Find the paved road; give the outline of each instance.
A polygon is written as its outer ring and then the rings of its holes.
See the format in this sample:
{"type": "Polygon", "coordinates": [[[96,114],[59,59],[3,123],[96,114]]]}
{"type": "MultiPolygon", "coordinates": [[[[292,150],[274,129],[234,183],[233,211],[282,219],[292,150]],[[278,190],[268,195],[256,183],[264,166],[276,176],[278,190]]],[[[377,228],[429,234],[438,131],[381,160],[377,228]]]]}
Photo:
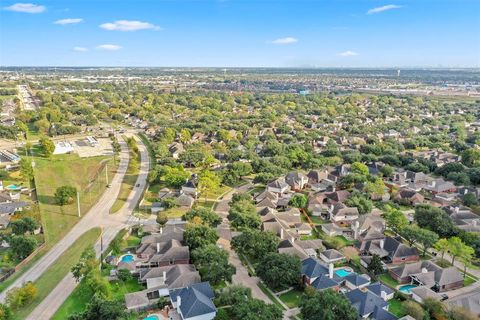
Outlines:
{"type": "MultiPolygon", "coordinates": [[[[125,151],[127,155],[125,159],[126,163],[122,173],[116,175],[116,180],[112,183],[112,187],[105,192],[98,204],[105,202],[102,210],[96,213],[91,225],[89,229],[96,226],[102,227],[103,250],[105,250],[118,232],[130,224],[133,224],[138,220],[131,215],[143,194],[143,190],[146,185],[150,163],[150,159],[147,149],[139,139],[136,138],[141,156],[140,171],[135,185],[139,185],[130,194],[123,208],[117,214],[109,214],[110,209],[115,201],[119,191],[119,187],[124,175],[128,162],[128,149],[123,149],[127,146],[122,142],[122,155],[125,151]]],[[[32,312],[27,318],[29,320],[46,319],[50,319],[72,292],[75,288],[77,284],[71,273],[69,273],[32,312]]],[[[94,246],[97,256],[100,257],[100,239],[94,246]]],[[[86,215],[82,221],[86,219],[86,215]]]]}
{"type": "Polygon", "coordinates": [[[215,211],[223,218],[223,222],[219,227],[219,232],[220,238],[218,242],[229,254],[229,262],[236,268],[236,272],[232,277],[232,282],[235,284],[240,284],[251,289],[253,297],[262,300],[268,304],[272,304],[270,298],[258,287],[259,277],[252,277],[248,274],[248,270],[246,268],[241,262],[237,254],[230,246],[230,237],[231,231],[229,222],[227,218],[229,207],[228,203],[231,199],[233,194],[246,192],[251,185],[249,182],[249,184],[233,189],[231,192],[227,193],[217,205],[215,211]]]}

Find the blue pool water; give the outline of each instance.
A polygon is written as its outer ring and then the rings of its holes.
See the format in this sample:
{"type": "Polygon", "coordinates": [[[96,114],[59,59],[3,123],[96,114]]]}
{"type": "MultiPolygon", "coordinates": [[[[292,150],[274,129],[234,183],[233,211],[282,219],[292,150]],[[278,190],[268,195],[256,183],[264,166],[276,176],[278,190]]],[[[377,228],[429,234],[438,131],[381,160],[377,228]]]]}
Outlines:
{"type": "Polygon", "coordinates": [[[159,320],[159,317],[155,315],[151,315],[145,318],[143,319],[146,320],[159,320]]]}
{"type": "Polygon", "coordinates": [[[416,285],[406,285],[399,287],[399,291],[403,292],[404,293],[409,294],[411,293],[411,289],[415,288],[416,287],[418,286],[416,285]]]}
{"type": "Polygon", "coordinates": [[[344,269],[339,269],[335,271],[335,274],[339,277],[344,277],[350,274],[350,272],[349,272],[344,269]]]}
{"type": "MultiPolygon", "coordinates": [[[[128,255],[124,255],[121,259],[121,262],[133,262],[134,260],[134,259],[133,255],[129,254],[126,254],[128,255]]],[[[148,319],[151,320],[153,319],[148,319]]],[[[154,320],[156,320],[155,318],[154,320]]]]}

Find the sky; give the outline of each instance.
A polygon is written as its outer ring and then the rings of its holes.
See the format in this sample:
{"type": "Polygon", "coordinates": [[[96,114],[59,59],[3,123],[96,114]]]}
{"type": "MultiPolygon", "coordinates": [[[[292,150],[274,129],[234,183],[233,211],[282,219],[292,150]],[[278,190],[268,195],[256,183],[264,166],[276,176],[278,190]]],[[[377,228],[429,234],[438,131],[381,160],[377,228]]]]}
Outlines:
{"type": "Polygon", "coordinates": [[[206,0],[53,0],[24,0],[20,2],[0,0],[0,66],[142,66],[177,67],[480,67],[480,0],[475,0],[206,0]]]}

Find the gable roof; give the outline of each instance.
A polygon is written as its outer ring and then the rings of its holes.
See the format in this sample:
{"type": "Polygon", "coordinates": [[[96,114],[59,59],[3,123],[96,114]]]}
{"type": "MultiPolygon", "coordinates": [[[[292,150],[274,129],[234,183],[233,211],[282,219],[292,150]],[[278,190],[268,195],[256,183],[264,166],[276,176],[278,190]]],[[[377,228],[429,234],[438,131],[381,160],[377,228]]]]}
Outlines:
{"type": "Polygon", "coordinates": [[[369,280],[362,276],[357,274],[358,273],[351,273],[344,277],[345,281],[346,281],[358,287],[366,284],[370,282],[369,280]]]}
{"type": "Polygon", "coordinates": [[[324,274],[323,274],[317,278],[312,284],[311,282],[311,286],[318,290],[322,290],[334,287],[339,285],[339,282],[338,282],[334,279],[329,278],[329,276],[324,274]]]}
{"type": "Polygon", "coordinates": [[[376,307],[382,309],[384,308],[389,304],[381,298],[375,294],[369,291],[363,291],[359,289],[356,289],[346,293],[346,296],[350,301],[352,305],[358,312],[361,317],[364,317],[374,312],[376,307]]]}
{"type": "Polygon", "coordinates": [[[169,290],[169,294],[172,302],[177,303],[179,296],[181,301],[179,308],[183,318],[190,318],[216,312],[216,308],[212,301],[214,297],[214,293],[208,282],[203,282],[195,284],[180,289],[169,290]]]}
{"type": "Polygon", "coordinates": [[[320,277],[321,275],[325,275],[329,273],[328,267],[327,267],[320,263],[317,259],[310,257],[302,261],[302,275],[306,275],[307,277],[312,278],[320,277]]]}
{"type": "Polygon", "coordinates": [[[381,293],[382,291],[389,295],[395,292],[389,287],[379,282],[378,282],[368,285],[366,288],[373,293],[381,297],[381,293]]]}

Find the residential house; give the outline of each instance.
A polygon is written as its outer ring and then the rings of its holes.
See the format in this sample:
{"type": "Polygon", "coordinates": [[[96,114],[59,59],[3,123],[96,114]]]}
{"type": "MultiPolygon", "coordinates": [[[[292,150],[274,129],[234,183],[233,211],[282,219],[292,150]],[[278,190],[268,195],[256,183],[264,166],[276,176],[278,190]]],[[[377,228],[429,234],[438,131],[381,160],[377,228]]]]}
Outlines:
{"type": "Polygon", "coordinates": [[[200,276],[194,265],[186,264],[181,265],[172,265],[147,269],[141,269],[139,275],[139,282],[147,284],[147,289],[155,288],[159,288],[161,296],[166,296],[168,293],[168,289],[181,288],[192,284],[201,282],[200,276]]]}
{"type": "Polygon", "coordinates": [[[421,194],[413,190],[406,189],[402,189],[398,191],[398,193],[394,196],[394,200],[399,203],[407,205],[415,205],[423,203],[425,199],[424,198],[421,194]]]}
{"type": "Polygon", "coordinates": [[[471,313],[476,317],[480,317],[480,289],[478,288],[474,290],[460,295],[449,299],[446,303],[451,307],[459,307],[463,308],[471,313]]]}
{"type": "Polygon", "coordinates": [[[214,293],[208,282],[203,282],[195,284],[183,288],[170,290],[169,294],[172,305],[181,320],[211,320],[215,318],[216,314],[216,308],[213,302],[214,297],[214,293]]]}
{"type": "Polygon", "coordinates": [[[470,232],[480,232],[480,216],[472,212],[468,207],[460,206],[451,206],[443,208],[450,217],[457,227],[465,231],[470,232]]]}
{"type": "Polygon", "coordinates": [[[361,289],[366,287],[370,284],[370,280],[365,277],[354,272],[353,272],[342,278],[343,279],[346,287],[350,290],[361,289]]]}
{"type": "Polygon", "coordinates": [[[185,184],[182,186],[181,191],[182,193],[190,196],[194,198],[197,198],[199,193],[198,190],[198,177],[196,174],[192,174],[189,180],[187,180],[185,184]]]}
{"type": "Polygon", "coordinates": [[[389,287],[379,282],[378,282],[370,284],[365,288],[378,296],[379,296],[385,301],[389,301],[387,300],[393,299],[395,291],[393,290],[389,287]]]}
{"type": "Polygon", "coordinates": [[[419,303],[423,303],[424,299],[429,298],[435,299],[436,300],[440,300],[441,298],[440,294],[436,292],[425,286],[419,286],[414,288],[410,289],[412,299],[418,302],[419,303]]]}
{"type": "Polygon", "coordinates": [[[267,184],[267,191],[278,194],[282,194],[286,193],[290,191],[290,185],[287,183],[286,183],[284,178],[279,178],[267,184]]]}
{"type": "Polygon", "coordinates": [[[292,190],[296,190],[296,191],[304,189],[308,183],[309,180],[307,176],[301,172],[295,171],[296,172],[291,172],[286,175],[285,178],[285,182],[289,185],[292,190]]]}
{"type": "Polygon", "coordinates": [[[169,146],[169,150],[172,155],[173,158],[175,159],[179,159],[180,154],[184,152],[184,148],[182,144],[178,142],[174,142],[169,146]]]}
{"type": "Polygon", "coordinates": [[[137,256],[141,259],[139,263],[139,268],[151,268],[179,264],[189,264],[190,258],[190,254],[188,246],[183,246],[180,241],[172,239],[167,241],[147,244],[141,244],[136,251],[137,256]]]}
{"type": "Polygon", "coordinates": [[[388,303],[384,299],[368,290],[364,291],[358,289],[354,290],[346,293],[346,298],[350,301],[352,305],[357,311],[361,319],[388,320],[398,319],[392,314],[388,312],[388,303]]]}
{"type": "Polygon", "coordinates": [[[358,247],[359,251],[361,255],[377,255],[384,259],[388,263],[395,264],[415,262],[419,260],[418,249],[409,247],[398,240],[394,238],[390,237],[386,237],[383,239],[367,240],[360,243],[358,247]]]}
{"type": "Polygon", "coordinates": [[[433,180],[422,188],[433,195],[437,194],[442,193],[452,193],[456,191],[456,187],[452,182],[448,181],[446,181],[440,178],[441,179],[437,179],[433,180]]]}
{"type": "Polygon", "coordinates": [[[176,198],[175,203],[176,205],[180,207],[188,208],[192,208],[193,204],[194,204],[195,200],[192,196],[185,194],[181,194],[176,198]]]}

